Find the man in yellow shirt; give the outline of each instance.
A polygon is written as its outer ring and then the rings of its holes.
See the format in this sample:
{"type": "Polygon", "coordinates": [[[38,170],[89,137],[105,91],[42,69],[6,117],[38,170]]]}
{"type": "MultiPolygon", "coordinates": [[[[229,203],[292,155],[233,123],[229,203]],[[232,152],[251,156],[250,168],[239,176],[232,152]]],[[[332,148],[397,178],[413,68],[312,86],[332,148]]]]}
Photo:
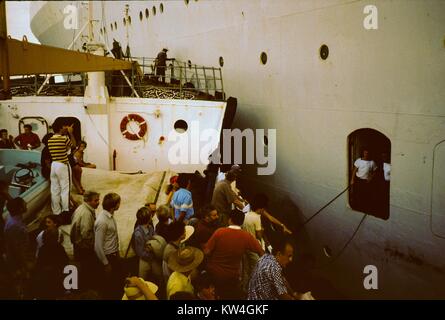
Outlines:
{"type": "Polygon", "coordinates": [[[204,255],[202,251],[198,249],[193,247],[187,246],[177,251],[173,254],[171,254],[168,260],[168,267],[174,271],[170,276],[167,283],[166,293],[169,300],[171,296],[177,292],[188,292],[194,295],[194,290],[193,286],[191,282],[191,275],[201,263],[203,260],[204,255]]]}

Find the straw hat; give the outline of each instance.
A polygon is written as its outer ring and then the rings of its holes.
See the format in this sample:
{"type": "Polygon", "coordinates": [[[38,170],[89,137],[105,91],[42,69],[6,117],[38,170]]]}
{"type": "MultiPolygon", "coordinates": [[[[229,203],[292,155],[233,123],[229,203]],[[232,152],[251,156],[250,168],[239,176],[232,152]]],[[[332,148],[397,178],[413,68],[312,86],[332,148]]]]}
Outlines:
{"type": "MultiPolygon", "coordinates": [[[[145,297],[141,290],[137,287],[133,286],[128,286],[126,285],[124,289],[124,294],[122,298],[122,300],[145,300],[145,297]]],[[[158,286],[152,282],[146,281],[142,278],[138,278],[146,284],[153,293],[154,294],[158,291],[158,286]]]]}
{"type": "Polygon", "coordinates": [[[185,238],[180,242],[182,243],[186,242],[193,234],[195,230],[193,226],[188,225],[186,226],[185,227],[185,238]]]}
{"type": "Polygon", "coordinates": [[[193,247],[188,246],[178,250],[170,255],[168,259],[168,266],[171,270],[179,272],[187,272],[192,270],[199,266],[202,261],[203,261],[204,255],[202,251],[198,249],[193,247]]]}

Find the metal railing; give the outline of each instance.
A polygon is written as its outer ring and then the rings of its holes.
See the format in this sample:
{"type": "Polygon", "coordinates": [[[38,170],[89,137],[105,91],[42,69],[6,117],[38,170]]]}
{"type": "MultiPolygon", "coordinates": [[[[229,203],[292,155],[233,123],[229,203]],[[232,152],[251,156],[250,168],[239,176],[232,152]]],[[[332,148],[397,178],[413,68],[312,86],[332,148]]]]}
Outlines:
{"type": "Polygon", "coordinates": [[[194,94],[197,99],[206,99],[224,100],[225,98],[222,74],[221,68],[201,66],[173,59],[167,59],[167,66],[158,66],[155,58],[137,57],[131,59],[136,62],[134,69],[133,74],[139,77],[139,81],[135,84],[137,90],[141,90],[142,93],[147,90],[153,90],[153,88],[168,90],[179,93],[179,95],[194,94]]]}
{"type": "Polygon", "coordinates": [[[29,76],[13,79],[11,81],[11,92],[12,96],[83,96],[85,91],[86,81],[85,74],[79,73],[77,74],[69,74],[55,75],[51,76],[50,80],[46,82],[46,75],[37,75],[29,76]],[[63,78],[63,82],[55,82],[54,76],[59,76],[63,78]]]}
{"type": "MultiPolygon", "coordinates": [[[[167,60],[167,66],[158,66],[155,58],[133,58],[133,68],[124,72],[130,81],[135,91],[129,86],[120,71],[105,72],[105,82],[109,90],[110,96],[119,97],[134,97],[136,91],[139,96],[148,98],[171,99],[225,100],[225,96],[221,68],[200,66],[172,59],[167,60]]],[[[25,77],[11,80],[11,92],[13,96],[41,95],[46,96],[84,96],[88,76],[84,73],[56,75],[63,77],[63,82],[56,83],[53,77],[46,81],[47,75],[38,75],[25,77]]]]}

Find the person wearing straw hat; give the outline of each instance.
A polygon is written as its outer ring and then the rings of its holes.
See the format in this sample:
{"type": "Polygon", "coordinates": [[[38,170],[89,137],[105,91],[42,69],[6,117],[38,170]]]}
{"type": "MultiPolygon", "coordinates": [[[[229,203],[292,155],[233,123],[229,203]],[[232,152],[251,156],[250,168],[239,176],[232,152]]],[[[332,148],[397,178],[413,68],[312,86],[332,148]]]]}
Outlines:
{"type": "Polygon", "coordinates": [[[200,265],[203,260],[204,256],[203,252],[199,249],[192,247],[188,246],[183,248],[182,248],[177,251],[169,256],[168,263],[168,267],[174,271],[170,276],[168,281],[166,290],[167,294],[167,299],[170,299],[171,295],[177,292],[189,292],[194,294],[194,288],[191,282],[191,275],[196,268],[200,265]]]}
{"type": "Polygon", "coordinates": [[[159,300],[155,294],[158,290],[158,286],[152,282],[146,281],[144,279],[136,277],[130,277],[132,278],[127,278],[126,283],[124,290],[124,294],[121,300],[159,300]]]}

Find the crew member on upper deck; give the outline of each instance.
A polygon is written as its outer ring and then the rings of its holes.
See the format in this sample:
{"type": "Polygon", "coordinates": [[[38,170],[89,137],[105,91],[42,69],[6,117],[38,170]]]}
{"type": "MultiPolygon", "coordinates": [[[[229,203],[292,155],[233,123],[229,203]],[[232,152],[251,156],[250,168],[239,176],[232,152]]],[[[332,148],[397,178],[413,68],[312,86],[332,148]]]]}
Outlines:
{"type": "Polygon", "coordinates": [[[165,83],[165,79],[166,63],[167,60],[174,60],[172,59],[168,59],[167,57],[167,53],[168,49],[166,48],[165,48],[160,52],[158,54],[155,62],[156,74],[158,81],[162,81],[162,83],[165,83]]]}

